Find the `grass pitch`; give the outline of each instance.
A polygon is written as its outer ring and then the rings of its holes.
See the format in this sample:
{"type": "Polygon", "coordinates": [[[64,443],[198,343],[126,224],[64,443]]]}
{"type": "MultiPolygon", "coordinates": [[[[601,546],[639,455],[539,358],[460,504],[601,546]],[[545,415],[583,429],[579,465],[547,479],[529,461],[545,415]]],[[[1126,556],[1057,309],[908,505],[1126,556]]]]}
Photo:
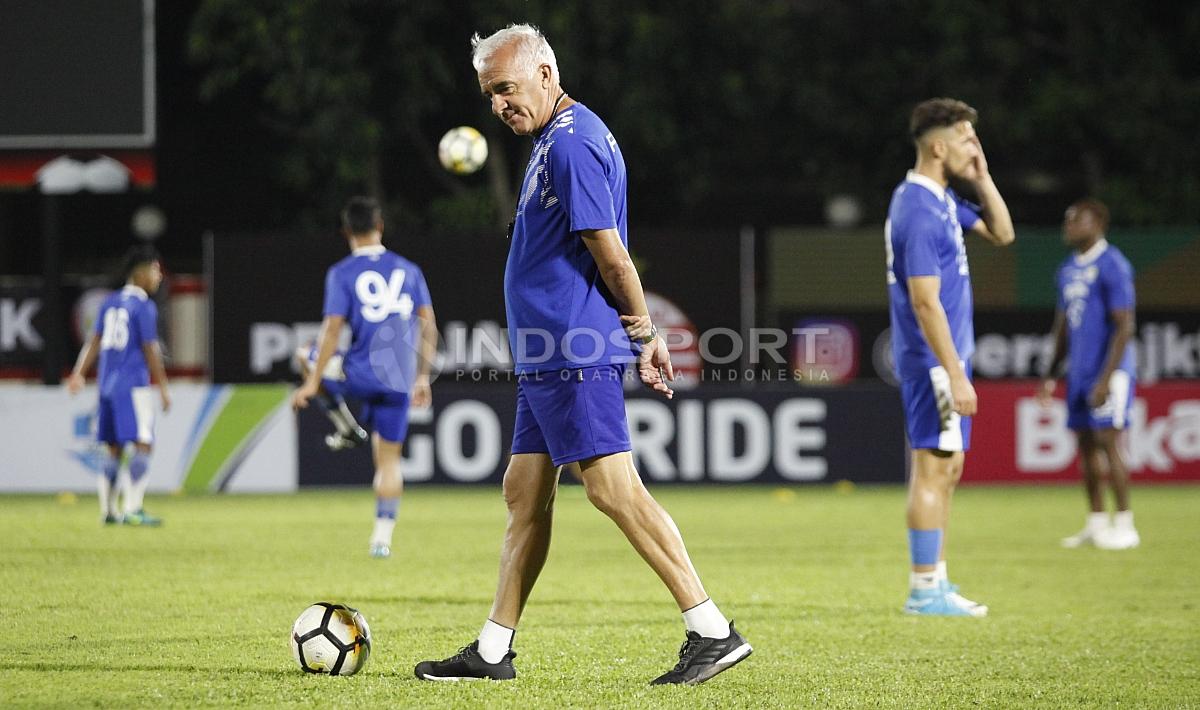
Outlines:
{"type": "Polygon", "coordinates": [[[50,497],[0,498],[0,589],[0,706],[41,706],[554,707],[1200,707],[1200,487],[1143,487],[1133,493],[1143,547],[1126,553],[1060,549],[1057,542],[1083,521],[1082,493],[1072,488],[964,488],[957,494],[950,538],[950,573],[965,595],[990,605],[992,616],[984,620],[911,618],[900,614],[907,581],[902,488],[660,488],[654,491],[678,522],[709,591],[757,649],[743,664],[698,688],[647,687],[647,681],[672,666],[684,629],[670,597],[609,521],[590,507],[578,486],[562,487],[550,558],[516,637],[518,680],[500,684],[435,684],[416,681],[411,668],[421,659],[446,656],[474,638],[489,609],[505,515],[498,489],[411,488],[402,505],[392,560],[367,558],[373,501],[368,491],[310,492],[284,497],[227,496],[150,499],[148,510],[167,519],[163,529],[102,528],[92,498],[65,505],[50,497]],[[373,629],[375,652],[363,673],[347,678],[305,675],[294,665],[286,642],[292,621],[307,604],[318,600],[341,601],[362,609],[373,629]]]}

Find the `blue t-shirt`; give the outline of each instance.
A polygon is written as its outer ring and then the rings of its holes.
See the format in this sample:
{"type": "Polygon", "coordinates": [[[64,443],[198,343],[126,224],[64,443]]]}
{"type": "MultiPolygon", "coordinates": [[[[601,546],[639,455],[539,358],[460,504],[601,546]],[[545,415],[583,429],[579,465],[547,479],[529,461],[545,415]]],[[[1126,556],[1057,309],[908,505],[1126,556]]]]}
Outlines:
{"type": "Polygon", "coordinates": [[[960,359],[966,363],[974,352],[973,308],[969,269],[963,236],[979,219],[978,208],[926,177],[910,172],[905,180],[894,190],[885,227],[885,241],[893,355],[898,375],[903,379],[927,377],[930,369],[940,364],[921,331],[910,301],[907,280],[912,277],[937,276],[941,278],[939,298],[946,315],[952,339],[960,359]]]}
{"type": "Polygon", "coordinates": [[[577,103],[555,115],[537,136],[522,184],[506,266],[504,284],[510,345],[518,374],[633,361],[635,352],[624,332],[613,300],[579,232],[585,230],[616,229],[627,248],[626,197],[626,172],[620,148],[605,124],[583,104],[577,103]]]}
{"type": "Polygon", "coordinates": [[[348,381],[364,392],[410,392],[415,379],[421,338],[417,309],[432,304],[423,272],[415,264],[380,245],[358,248],[327,271],[323,314],[345,316],[351,331],[351,345],[343,360],[343,371],[348,381]]]}
{"type": "Polygon", "coordinates": [[[98,384],[101,397],[108,397],[129,392],[132,388],[147,386],[150,382],[148,367],[143,350],[143,344],[157,341],[157,307],[144,290],[134,285],[126,285],[123,289],[108,296],[98,312],[94,332],[101,336],[98,372],[98,384]]]}
{"type": "MultiPolygon", "coordinates": [[[[1101,240],[1087,254],[1071,256],[1062,263],[1057,273],[1058,307],[1065,313],[1068,341],[1067,378],[1074,383],[1091,383],[1104,367],[1114,326],[1110,315],[1112,311],[1135,308],[1134,274],[1131,264],[1116,247],[1101,240]]],[[[1134,376],[1135,361],[1134,343],[1130,341],[1118,368],[1134,376]]]]}

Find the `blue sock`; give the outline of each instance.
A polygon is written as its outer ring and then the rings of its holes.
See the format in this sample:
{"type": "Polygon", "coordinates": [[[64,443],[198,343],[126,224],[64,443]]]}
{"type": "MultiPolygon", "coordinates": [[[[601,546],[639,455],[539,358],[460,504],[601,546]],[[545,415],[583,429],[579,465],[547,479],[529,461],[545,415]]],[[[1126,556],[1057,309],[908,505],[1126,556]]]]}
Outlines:
{"type": "Polygon", "coordinates": [[[377,503],[376,518],[384,518],[396,520],[400,499],[398,498],[393,498],[377,497],[377,503]]]}
{"type": "Polygon", "coordinates": [[[922,530],[909,528],[908,532],[911,562],[915,566],[933,566],[937,564],[940,554],[943,535],[942,529],[922,530]]]}
{"type": "Polygon", "coordinates": [[[129,466],[131,480],[136,484],[145,475],[148,468],[149,460],[149,454],[138,451],[134,453],[130,459],[129,466]]]}

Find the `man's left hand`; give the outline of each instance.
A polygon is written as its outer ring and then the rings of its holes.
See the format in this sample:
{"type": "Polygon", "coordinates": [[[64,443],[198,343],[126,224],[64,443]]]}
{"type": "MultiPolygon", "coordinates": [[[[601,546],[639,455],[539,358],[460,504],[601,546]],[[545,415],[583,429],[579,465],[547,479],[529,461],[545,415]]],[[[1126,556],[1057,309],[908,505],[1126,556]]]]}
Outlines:
{"type": "Polygon", "coordinates": [[[652,342],[643,346],[637,361],[638,374],[642,382],[653,390],[662,394],[668,399],[673,399],[673,391],[666,382],[674,380],[674,373],[668,350],[665,341],[660,338],[655,338],[652,342]]]}
{"type": "Polygon", "coordinates": [[[1104,405],[1107,401],[1109,397],[1109,388],[1107,378],[1101,378],[1092,389],[1089,395],[1088,402],[1090,407],[1094,408],[1098,408],[1104,405]]]}

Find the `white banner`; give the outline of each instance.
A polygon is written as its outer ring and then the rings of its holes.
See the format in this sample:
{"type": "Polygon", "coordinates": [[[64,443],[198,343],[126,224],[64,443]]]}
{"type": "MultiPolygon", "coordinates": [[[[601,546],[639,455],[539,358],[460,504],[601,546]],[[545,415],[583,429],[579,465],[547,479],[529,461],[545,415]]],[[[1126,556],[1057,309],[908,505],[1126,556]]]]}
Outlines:
{"type": "MultiPolygon", "coordinates": [[[[163,413],[155,390],[155,436],[149,470],[149,491],[159,493],[180,491],[285,492],[297,489],[296,420],[288,408],[287,387],[215,385],[181,383],[171,386],[171,410],[163,413]]],[[[97,392],[93,385],[72,398],[63,387],[31,385],[2,385],[0,395],[0,492],[94,492],[95,476],[100,467],[102,448],[95,441],[97,392]]]]}

